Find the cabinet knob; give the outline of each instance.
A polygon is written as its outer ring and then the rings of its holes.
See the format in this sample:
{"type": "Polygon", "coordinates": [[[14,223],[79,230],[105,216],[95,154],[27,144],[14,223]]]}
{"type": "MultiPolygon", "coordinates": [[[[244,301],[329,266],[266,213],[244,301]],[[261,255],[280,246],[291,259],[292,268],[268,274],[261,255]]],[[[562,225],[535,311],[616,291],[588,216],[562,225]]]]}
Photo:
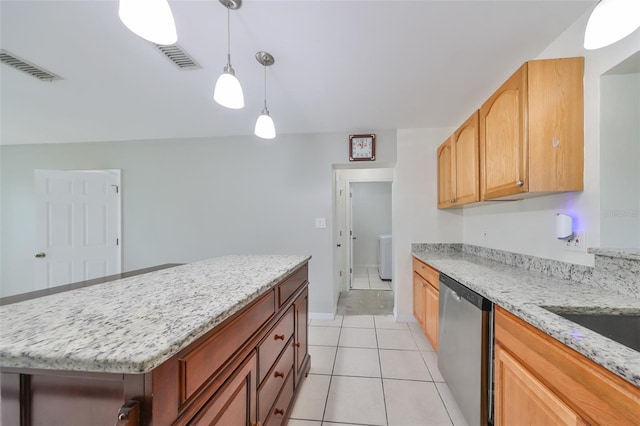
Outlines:
{"type": "Polygon", "coordinates": [[[286,335],[280,335],[276,334],[274,337],[274,340],[284,340],[285,336],[286,335]]]}
{"type": "Polygon", "coordinates": [[[521,180],[518,180],[516,183],[517,186],[522,187],[524,184],[525,183],[521,180]]]}
{"type": "Polygon", "coordinates": [[[284,378],[285,377],[285,373],[284,372],[280,372],[276,371],[275,370],[274,377],[280,377],[284,378]]]}
{"type": "Polygon", "coordinates": [[[455,199],[453,197],[451,200],[450,198],[450,203],[455,203],[455,199]]]}
{"type": "Polygon", "coordinates": [[[38,258],[42,258],[46,257],[46,254],[43,252],[42,252],[35,254],[35,257],[38,258]]]}
{"type": "Polygon", "coordinates": [[[274,411],[274,415],[284,415],[284,409],[280,409],[276,408],[274,411]]]}
{"type": "Polygon", "coordinates": [[[301,347],[301,343],[300,342],[296,342],[295,344],[294,342],[294,346],[297,348],[300,348],[301,347]]]}

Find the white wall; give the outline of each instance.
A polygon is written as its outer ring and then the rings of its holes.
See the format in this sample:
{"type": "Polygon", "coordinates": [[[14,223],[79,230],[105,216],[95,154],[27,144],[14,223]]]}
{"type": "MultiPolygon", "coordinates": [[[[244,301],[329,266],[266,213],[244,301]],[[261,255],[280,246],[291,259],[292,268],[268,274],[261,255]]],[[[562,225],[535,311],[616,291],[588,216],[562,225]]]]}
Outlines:
{"type": "Polygon", "coordinates": [[[397,135],[397,157],[393,187],[392,227],[394,260],[393,281],[395,296],[394,314],[398,321],[413,321],[412,308],[412,267],[411,244],[427,242],[432,243],[462,243],[462,209],[437,210],[437,175],[436,152],[438,146],[454,131],[450,128],[439,129],[399,129],[397,135]]]}
{"type": "Polygon", "coordinates": [[[378,245],[378,235],[391,233],[392,182],[360,182],[351,184],[352,204],[352,216],[353,234],[356,238],[353,242],[353,266],[375,266],[379,263],[377,257],[378,245]]]}
{"type": "Polygon", "coordinates": [[[630,74],[608,75],[601,77],[601,171],[601,247],[640,248],[640,72],[630,74]]]}
{"type": "MultiPolygon", "coordinates": [[[[593,265],[593,256],[586,253],[578,253],[564,250],[554,237],[554,214],[567,213],[576,219],[575,230],[586,232],[587,247],[599,247],[601,239],[600,232],[600,138],[599,115],[600,75],[639,49],[640,43],[640,31],[611,46],[593,51],[587,51],[582,47],[584,31],[590,10],[541,53],[537,59],[579,56],[585,56],[584,90],[585,98],[585,141],[584,191],[580,192],[547,196],[526,200],[464,209],[464,243],[478,245],[580,264],[593,265]],[[488,237],[485,241],[482,236],[486,230],[488,237]]],[[[487,98],[494,90],[498,87],[487,87],[487,98]]]]}
{"type": "MultiPolygon", "coordinates": [[[[319,134],[315,135],[282,135],[272,141],[264,141],[252,136],[210,139],[171,140],[39,145],[4,145],[0,147],[2,217],[1,229],[2,247],[0,292],[5,295],[34,290],[33,267],[34,240],[33,169],[122,169],[123,199],[123,250],[125,271],[168,262],[189,262],[231,253],[296,253],[313,255],[310,265],[310,312],[330,313],[334,312],[332,265],[332,165],[348,163],[348,134],[319,134]],[[327,228],[315,229],[315,218],[327,218],[327,228]]],[[[394,131],[377,131],[377,154],[380,161],[394,163],[396,154],[396,135],[394,131]]]]}

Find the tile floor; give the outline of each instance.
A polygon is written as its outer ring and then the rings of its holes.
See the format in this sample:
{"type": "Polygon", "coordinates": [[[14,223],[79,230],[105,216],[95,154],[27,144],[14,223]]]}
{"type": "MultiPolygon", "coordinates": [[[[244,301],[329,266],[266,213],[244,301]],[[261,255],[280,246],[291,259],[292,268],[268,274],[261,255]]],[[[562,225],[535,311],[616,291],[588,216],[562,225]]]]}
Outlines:
{"type": "Polygon", "coordinates": [[[311,320],[309,330],[309,350],[311,357],[311,370],[293,409],[288,426],[322,426],[371,425],[392,426],[467,425],[437,367],[437,356],[416,323],[396,323],[391,315],[366,315],[338,316],[332,321],[311,320]]]}
{"type": "Polygon", "coordinates": [[[353,279],[351,287],[353,289],[361,290],[365,289],[380,290],[392,290],[391,281],[384,281],[380,279],[377,267],[370,267],[354,266],[353,271],[353,279]]]}

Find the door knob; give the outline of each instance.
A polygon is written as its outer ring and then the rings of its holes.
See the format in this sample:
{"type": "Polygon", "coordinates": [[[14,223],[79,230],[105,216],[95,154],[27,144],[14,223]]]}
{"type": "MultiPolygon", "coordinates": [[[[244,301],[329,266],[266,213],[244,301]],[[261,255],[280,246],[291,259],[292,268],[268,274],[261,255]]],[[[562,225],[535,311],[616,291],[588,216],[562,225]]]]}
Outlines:
{"type": "Polygon", "coordinates": [[[34,256],[37,258],[42,258],[46,257],[46,254],[43,252],[39,252],[41,253],[38,253],[34,256]]]}

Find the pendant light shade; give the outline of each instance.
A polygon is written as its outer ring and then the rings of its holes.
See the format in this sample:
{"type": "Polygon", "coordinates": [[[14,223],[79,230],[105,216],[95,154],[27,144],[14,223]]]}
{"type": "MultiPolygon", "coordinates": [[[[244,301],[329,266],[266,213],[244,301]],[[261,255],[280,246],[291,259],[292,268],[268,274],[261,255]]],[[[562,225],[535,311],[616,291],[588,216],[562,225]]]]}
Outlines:
{"type": "Polygon", "coordinates": [[[601,48],[617,42],[627,36],[640,27],[640,0],[601,0],[596,6],[589,18],[585,32],[584,44],[584,48],[590,50],[601,48]]]}
{"type": "Polygon", "coordinates": [[[214,91],[214,100],[219,104],[227,108],[234,109],[240,109],[244,107],[244,98],[242,89],[239,81],[235,76],[235,72],[229,63],[225,68],[224,71],[217,80],[214,91]]]}
{"type": "Polygon", "coordinates": [[[266,72],[267,66],[273,65],[275,61],[272,55],[263,51],[256,52],[256,60],[263,65],[264,73],[264,107],[256,122],[254,133],[258,137],[266,139],[273,139],[276,135],[275,126],[273,120],[270,116],[267,106],[266,91],[266,72]]]}
{"type": "Polygon", "coordinates": [[[255,129],[255,135],[261,138],[266,139],[271,139],[275,138],[276,134],[275,127],[273,120],[270,116],[268,110],[264,109],[258,118],[256,122],[255,129]]]}
{"type": "Polygon", "coordinates": [[[244,107],[244,98],[242,89],[239,81],[235,76],[235,72],[231,64],[230,43],[230,10],[235,10],[241,7],[241,0],[219,0],[221,4],[227,8],[227,63],[223,71],[216,83],[214,91],[214,99],[218,104],[231,109],[240,109],[244,107]]]}
{"type": "Polygon", "coordinates": [[[119,5],[119,16],[122,22],[133,32],[139,36],[151,42],[162,45],[169,45],[177,43],[177,33],[173,15],[167,0],[120,0],[119,5]]]}

